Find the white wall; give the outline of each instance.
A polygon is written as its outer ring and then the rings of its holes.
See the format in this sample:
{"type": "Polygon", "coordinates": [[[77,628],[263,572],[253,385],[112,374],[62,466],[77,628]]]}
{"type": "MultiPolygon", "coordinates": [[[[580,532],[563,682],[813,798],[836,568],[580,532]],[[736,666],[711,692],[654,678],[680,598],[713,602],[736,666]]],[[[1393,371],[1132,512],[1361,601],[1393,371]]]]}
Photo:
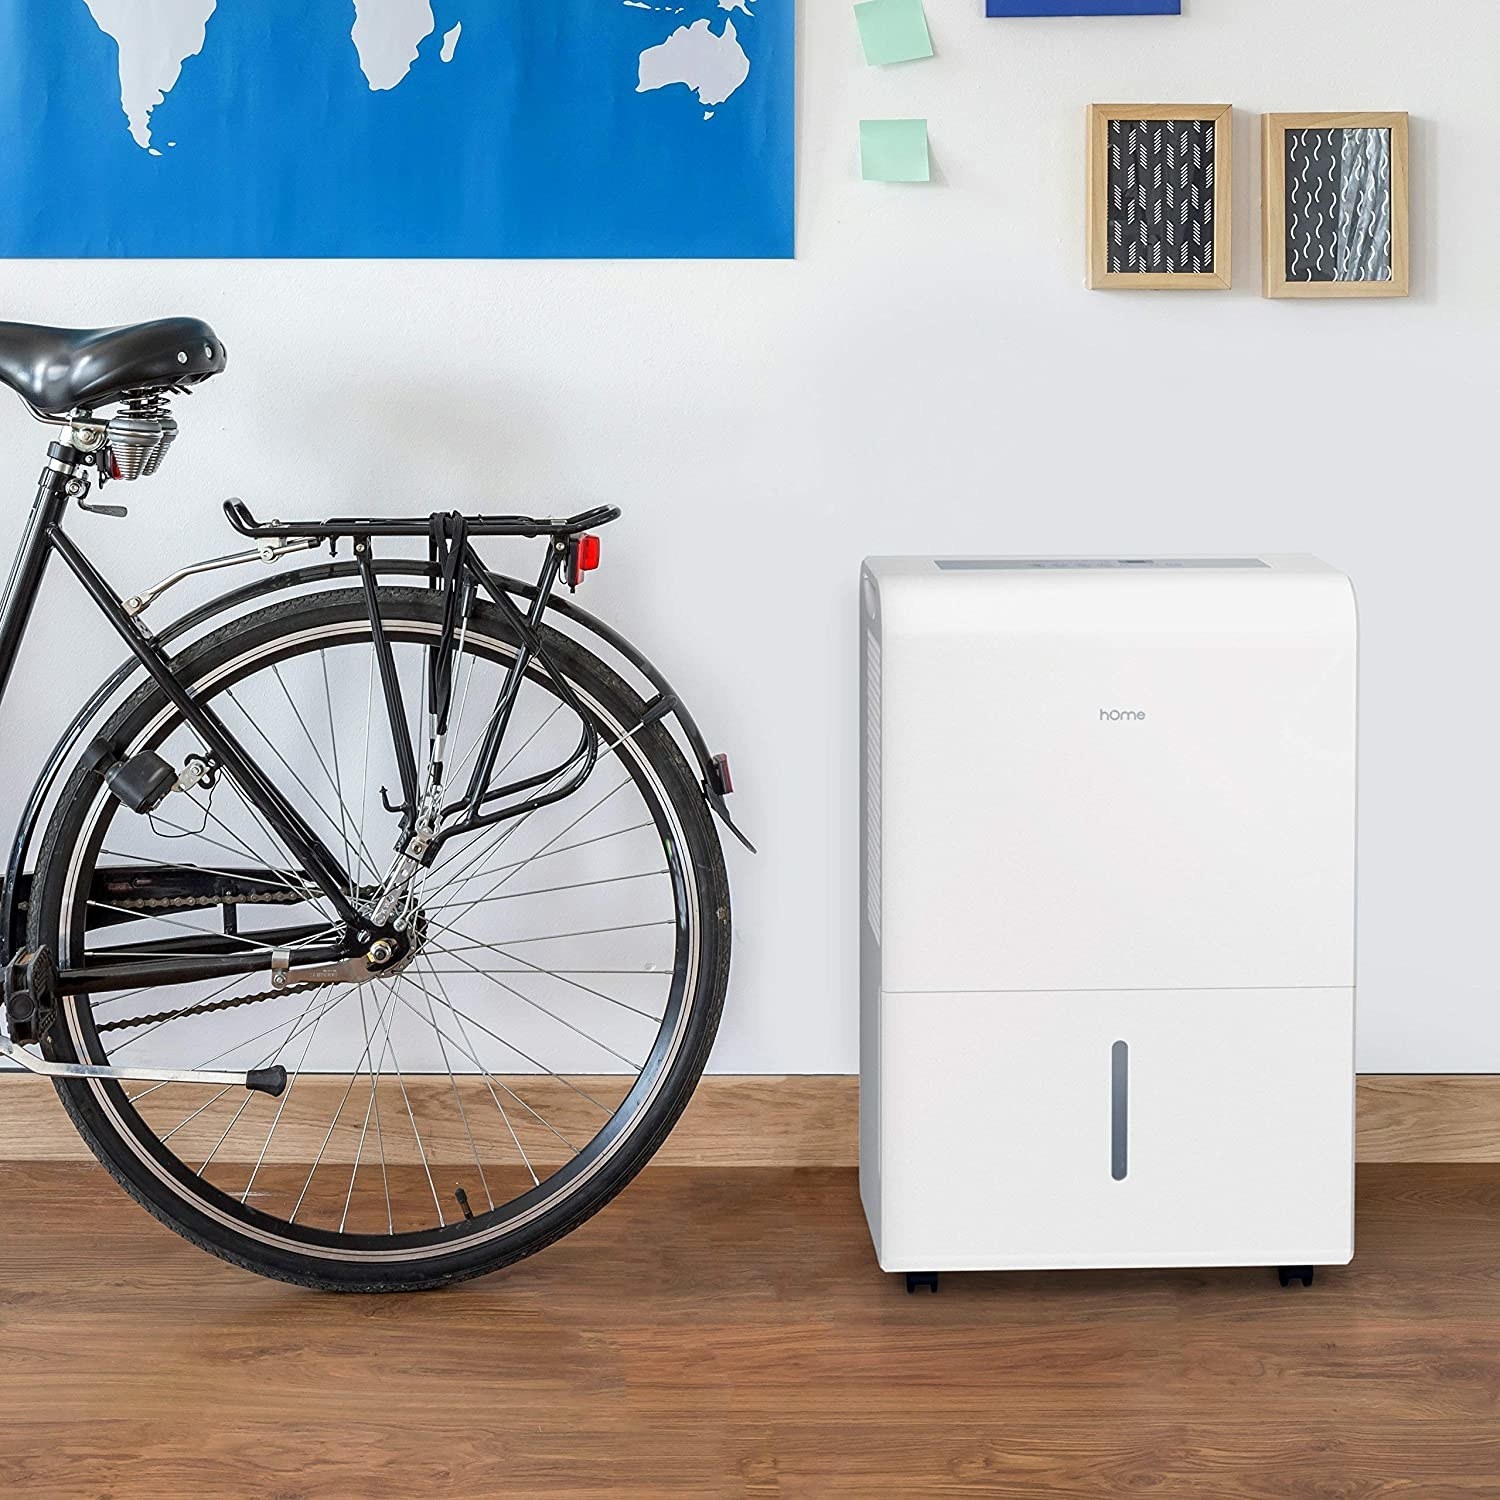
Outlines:
{"type": "MultiPolygon", "coordinates": [[[[1364,626],[1360,1065],[1367,1070],[1500,1070],[1500,1012],[1492,944],[1497,900],[1494,416],[1500,199],[1493,190],[1500,5],[1479,0],[1189,0],[1182,20],[984,22],[980,0],[928,0],[937,59],[880,72],[862,66],[846,0],[802,0],[798,260],[793,263],[0,263],[0,316],[89,325],[187,312],[211,319],[231,349],[230,372],[183,406],[185,433],[162,476],[129,492],[130,523],[81,518],[76,529],[124,587],[232,543],[216,504],[231,492],[274,514],[617,501],[625,508],[585,601],[616,619],[670,670],[716,744],[734,752],[737,812],[764,852],[731,858],[739,948],[716,1066],[725,1071],[835,1071],[855,1066],[855,575],[865,552],[1315,551],[1352,573],[1364,626]],[[1258,296],[1258,112],[1321,107],[1412,111],[1414,296],[1402,303],[1271,304],[1258,296]],[[1090,294],[1082,288],[1083,106],[1091,100],[1231,101],[1238,107],[1233,294],[1090,294]],[[854,147],[860,115],[929,115],[937,183],[897,189],[858,182],[854,147]]],[[[0,773],[8,813],[67,707],[117,650],[60,577],[22,682],[45,706],[7,704],[0,773]]],[[[15,404],[0,403],[0,460],[18,468],[7,531],[18,530],[43,436],[15,404]]]]}

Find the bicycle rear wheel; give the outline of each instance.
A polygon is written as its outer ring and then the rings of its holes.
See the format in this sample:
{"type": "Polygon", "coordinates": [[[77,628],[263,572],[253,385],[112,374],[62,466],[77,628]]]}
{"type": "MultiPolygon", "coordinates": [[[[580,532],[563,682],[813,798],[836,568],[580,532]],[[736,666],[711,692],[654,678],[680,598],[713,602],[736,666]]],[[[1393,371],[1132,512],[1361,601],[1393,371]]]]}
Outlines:
{"type": "MultiPolygon", "coordinates": [[[[447,844],[416,890],[422,944],[398,974],[268,996],[265,970],[228,981],[65,998],[43,1049],[54,1059],[175,1068],[286,1066],[291,1082],[281,1097],[195,1084],[59,1080],[58,1091],[85,1140],[120,1183],[158,1218],[205,1249],[262,1274],[329,1289],[427,1288],[499,1268],[547,1245],[599,1210],[653,1154],[691,1096],[715,1034],[728,976],[728,884],[712,818],[685,758],[660,722],[641,727],[642,701],[616,673],[573,640],[548,632],[548,654],[600,735],[601,757],[585,786],[557,803],[447,844]]],[[[109,961],[143,945],[271,951],[284,930],[337,923],[325,901],[233,781],[173,794],[151,815],[131,813],[82,762],[63,789],[38,856],[28,936],[68,965],[109,961]],[[183,870],[200,879],[192,896],[160,895],[183,870]]],[[[398,784],[365,603],[357,590],[340,590],[276,604],[225,626],[178,657],[179,679],[220,715],[291,803],[344,859],[356,902],[377,886],[398,832],[382,788],[398,784]]],[[[500,611],[476,605],[461,638],[447,757],[452,782],[476,753],[516,642],[500,611]]],[[[519,694],[501,760],[512,778],[557,764],[577,735],[577,719],[542,672],[531,670],[519,694]]],[[[424,589],[384,588],[380,605],[417,744],[422,745],[424,654],[441,629],[441,603],[424,589]]],[[[153,748],[177,767],[202,746],[154,684],[147,684],[115,713],[102,734],[126,755],[153,748]]]]}

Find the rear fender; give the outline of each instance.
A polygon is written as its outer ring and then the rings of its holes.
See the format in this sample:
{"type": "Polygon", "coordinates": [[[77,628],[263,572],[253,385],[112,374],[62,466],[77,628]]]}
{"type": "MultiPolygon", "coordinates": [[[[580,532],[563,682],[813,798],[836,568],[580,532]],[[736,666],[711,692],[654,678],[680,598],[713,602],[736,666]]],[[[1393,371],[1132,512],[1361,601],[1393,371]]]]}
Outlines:
{"type": "MultiPolygon", "coordinates": [[[[47,799],[93,721],[142,668],[133,657],[120,664],[93,693],[55,744],[27,798],[13,839],[0,900],[0,966],[25,945],[30,880],[25,867],[47,799]]],[[[673,719],[700,772],[700,786],[706,801],[725,827],[752,853],[755,848],[730,817],[721,788],[721,772],[695,720],[657,667],[611,626],[567,599],[553,597],[548,608],[609,647],[654,687],[660,716],[673,719]]],[[[309,565],[270,575],[206,601],[156,633],[157,644],[165,648],[209,622],[277,592],[359,578],[358,564],[351,560],[309,565]]],[[[391,559],[374,564],[378,575],[428,578],[429,564],[413,559],[391,559]]],[[[536,585],[498,574],[495,580],[510,592],[533,598],[536,585]]]]}

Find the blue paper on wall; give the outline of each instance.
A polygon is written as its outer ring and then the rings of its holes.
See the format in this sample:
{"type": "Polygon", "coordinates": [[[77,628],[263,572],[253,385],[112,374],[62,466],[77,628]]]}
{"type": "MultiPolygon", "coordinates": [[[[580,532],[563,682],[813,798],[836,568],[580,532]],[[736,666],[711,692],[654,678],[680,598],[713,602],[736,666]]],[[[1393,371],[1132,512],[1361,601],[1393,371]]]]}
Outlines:
{"type": "Polygon", "coordinates": [[[1181,13],[1181,0],[987,0],[987,16],[994,17],[1148,15],[1181,13]]]}
{"type": "Polygon", "coordinates": [[[670,9],[615,0],[565,0],[499,5],[487,0],[392,4],[387,0],[63,0],[0,0],[0,256],[780,257],[793,253],[794,0],[681,0],[670,9]]]}

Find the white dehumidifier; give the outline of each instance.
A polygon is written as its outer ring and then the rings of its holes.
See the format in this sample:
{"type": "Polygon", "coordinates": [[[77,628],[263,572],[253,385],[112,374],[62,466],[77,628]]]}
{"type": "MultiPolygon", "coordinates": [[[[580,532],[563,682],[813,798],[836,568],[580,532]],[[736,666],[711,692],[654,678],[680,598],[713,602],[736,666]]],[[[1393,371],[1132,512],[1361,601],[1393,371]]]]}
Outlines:
{"type": "Polygon", "coordinates": [[[1353,1250],[1356,609],[1348,579],[1310,556],[1185,559],[871,558],[861,577],[863,669],[860,1184],[880,1266],[936,1288],[940,1270],[1262,1265],[1309,1284],[1316,1264],[1347,1264],[1353,1250]]]}

